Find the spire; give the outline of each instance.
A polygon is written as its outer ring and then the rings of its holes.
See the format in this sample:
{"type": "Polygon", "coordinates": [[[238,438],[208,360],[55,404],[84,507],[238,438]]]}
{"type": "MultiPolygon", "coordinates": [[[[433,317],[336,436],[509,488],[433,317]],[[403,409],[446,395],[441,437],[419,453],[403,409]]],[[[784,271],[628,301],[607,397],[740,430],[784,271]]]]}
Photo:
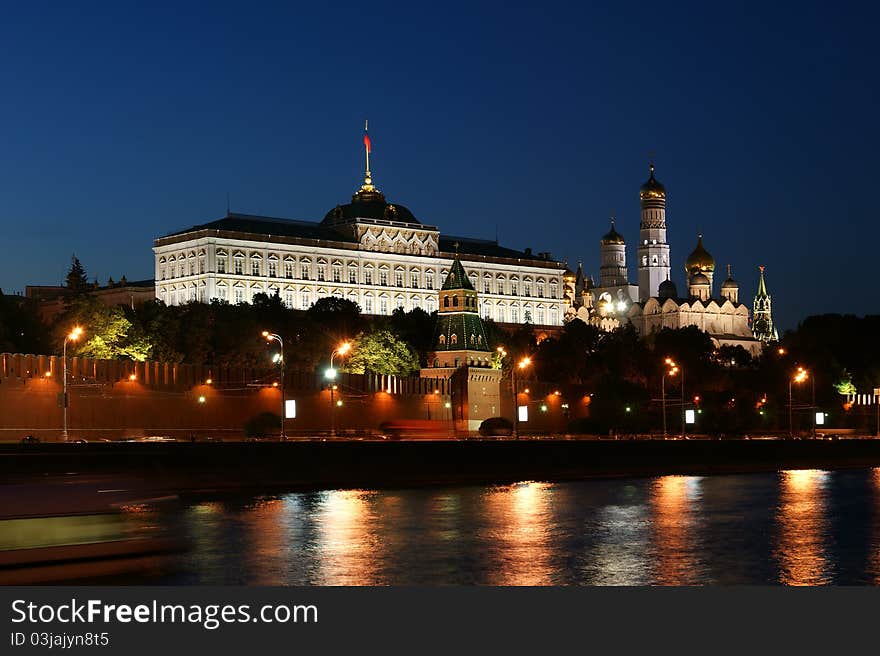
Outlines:
{"type": "Polygon", "coordinates": [[[385,199],[380,190],[373,185],[370,168],[371,140],[368,131],[368,120],[365,120],[364,134],[363,141],[365,152],[365,161],[366,165],[364,183],[354,195],[353,202],[370,202],[377,201],[385,203],[385,199]]]}
{"type": "Polygon", "coordinates": [[[446,279],[441,288],[443,290],[475,290],[469,279],[460,260],[458,252],[458,242],[455,245],[456,250],[455,257],[446,279]]]}
{"type": "Polygon", "coordinates": [[[365,150],[366,165],[364,185],[372,185],[369,159],[371,151],[371,143],[368,131],[368,119],[365,119],[364,138],[363,138],[365,150]]]}
{"type": "Polygon", "coordinates": [[[765,267],[762,265],[758,267],[759,269],[759,280],[757,294],[758,297],[767,297],[768,294],[764,277],[764,273],[765,267]]]}

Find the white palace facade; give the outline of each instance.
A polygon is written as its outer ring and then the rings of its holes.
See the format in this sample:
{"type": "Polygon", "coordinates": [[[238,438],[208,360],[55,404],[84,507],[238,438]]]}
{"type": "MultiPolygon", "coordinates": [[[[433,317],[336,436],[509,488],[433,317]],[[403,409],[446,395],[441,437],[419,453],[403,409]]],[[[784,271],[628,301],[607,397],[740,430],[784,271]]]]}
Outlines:
{"type": "Polygon", "coordinates": [[[383,194],[373,185],[368,167],[365,181],[348,204],[336,206],[319,223],[231,213],[220,219],[159,238],[154,243],[156,297],[168,305],[219,300],[234,304],[251,302],[257,293],[278,294],[287,308],[306,309],[322,297],[344,298],[357,303],[365,314],[390,315],[395,308],[437,310],[438,291],[448,273],[457,252],[480,299],[480,316],[500,322],[559,326],[563,321],[565,306],[562,293],[564,265],[551,259],[550,254],[508,249],[493,241],[440,235],[438,227],[421,223],[405,206],[387,203],[383,194]]]}

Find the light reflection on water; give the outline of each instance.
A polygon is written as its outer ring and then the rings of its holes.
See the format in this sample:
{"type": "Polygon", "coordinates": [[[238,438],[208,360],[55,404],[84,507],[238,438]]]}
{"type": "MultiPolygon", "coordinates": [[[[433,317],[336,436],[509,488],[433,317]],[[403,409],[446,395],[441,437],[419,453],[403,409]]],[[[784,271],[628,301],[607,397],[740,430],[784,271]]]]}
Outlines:
{"type": "Polygon", "coordinates": [[[523,482],[515,485],[396,490],[343,490],[191,502],[165,519],[191,542],[192,549],[179,559],[177,572],[167,583],[282,585],[423,585],[462,584],[535,585],[570,584],[586,585],[819,584],[880,584],[880,469],[865,471],[829,472],[810,470],[761,474],[698,477],[684,476],[557,483],[523,482]]]}

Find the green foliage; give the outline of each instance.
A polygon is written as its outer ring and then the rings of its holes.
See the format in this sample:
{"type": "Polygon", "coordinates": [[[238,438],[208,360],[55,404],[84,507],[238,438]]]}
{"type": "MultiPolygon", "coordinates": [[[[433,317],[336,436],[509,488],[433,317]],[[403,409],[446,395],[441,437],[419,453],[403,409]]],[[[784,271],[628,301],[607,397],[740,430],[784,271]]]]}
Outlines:
{"type": "Polygon", "coordinates": [[[408,344],[387,329],[375,329],[359,335],[353,345],[352,353],[347,362],[346,368],[350,371],[356,373],[373,373],[389,375],[405,376],[415,373],[419,367],[419,361],[418,357],[408,344]]]}
{"type": "Polygon", "coordinates": [[[88,281],[88,277],[84,268],[79,259],[74,254],[71,258],[71,265],[66,276],[66,287],[73,292],[79,294],[83,293],[88,290],[91,286],[88,281]]]}
{"type": "Polygon", "coordinates": [[[23,298],[19,296],[7,296],[0,293],[0,352],[44,354],[49,351],[49,341],[46,328],[41,320],[35,303],[30,299],[23,298]]]}
{"type": "Polygon", "coordinates": [[[844,369],[844,376],[834,384],[835,389],[837,390],[838,394],[847,396],[857,394],[858,392],[856,387],[853,383],[851,374],[844,369]]]}
{"type": "Polygon", "coordinates": [[[143,361],[150,357],[152,349],[151,342],[140,328],[133,330],[133,324],[122,308],[107,306],[88,294],[75,297],[57,327],[57,340],[60,345],[72,326],[78,325],[83,327],[84,333],[80,342],[69,345],[69,350],[77,356],[101,359],[110,359],[123,358],[143,361]]]}

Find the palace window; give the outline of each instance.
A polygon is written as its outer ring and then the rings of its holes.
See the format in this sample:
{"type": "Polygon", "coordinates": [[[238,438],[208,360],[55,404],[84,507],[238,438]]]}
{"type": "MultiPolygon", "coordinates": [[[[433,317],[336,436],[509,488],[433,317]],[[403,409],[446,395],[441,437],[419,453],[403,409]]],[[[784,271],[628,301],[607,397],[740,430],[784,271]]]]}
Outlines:
{"type": "Polygon", "coordinates": [[[293,263],[291,262],[285,262],[285,278],[290,279],[294,278],[293,277],[293,263]]]}
{"type": "Polygon", "coordinates": [[[380,286],[388,286],[388,273],[385,269],[379,271],[379,282],[380,286]]]}
{"type": "Polygon", "coordinates": [[[342,270],[340,265],[333,265],[333,282],[337,283],[341,282],[342,273],[341,272],[342,270]]]}
{"type": "Polygon", "coordinates": [[[364,309],[365,313],[371,314],[373,311],[373,300],[372,296],[368,294],[364,299],[364,309]]]}
{"type": "Polygon", "coordinates": [[[310,263],[306,261],[301,264],[301,279],[308,280],[310,276],[310,263]]]}
{"type": "Polygon", "coordinates": [[[403,296],[397,296],[396,299],[396,307],[400,309],[404,309],[405,301],[403,296]]]}
{"type": "Polygon", "coordinates": [[[510,284],[511,290],[511,295],[516,296],[518,295],[518,282],[515,280],[511,280],[510,284]]]}
{"type": "Polygon", "coordinates": [[[491,285],[489,280],[488,279],[484,281],[484,293],[488,294],[490,293],[491,285]]]}
{"type": "Polygon", "coordinates": [[[426,302],[426,311],[429,313],[433,313],[436,309],[435,304],[435,300],[433,297],[429,297],[426,302]]]}
{"type": "Polygon", "coordinates": [[[204,274],[205,272],[205,257],[203,253],[202,255],[200,255],[198,259],[199,265],[199,274],[204,274]]]}
{"type": "Polygon", "coordinates": [[[559,322],[558,317],[558,311],[555,307],[551,311],[551,324],[554,325],[558,325],[559,322]]]}
{"type": "Polygon", "coordinates": [[[239,304],[244,303],[244,289],[241,287],[236,287],[234,290],[234,303],[239,304]]]}
{"type": "Polygon", "coordinates": [[[218,273],[226,273],[226,254],[217,254],[217,269],[218,273]]]}
{"type": "Polygon", "coordinates": [[[539,281],[537,284],[537,294],[539,298],[543,298],[544,296],[545,286],[543,281],[539,281]]]}
{"type": "Polygon", "coordinates": [[[273,278],[277,277],[277,262],[271,259],[268,264],[268,275],[273,278]]]}
{"type": "Polygon", "coordinates": [[[510,318],[512,323],[518,323],[519,321],[519,315],[518,308],[515,306],[510,308],[510,318]]]}
{"type": "Polygon", "coordinates": [[[234,256],[234,273],[238,275],[243,275],[244,258],[241,256],[234,256]]]}
{"type": "Polygon", "coordinates": [[[411,272],[411,288],[418,288],[419,286],[419,280],[418,273],[416,272],[411,272]]]}
{"type": "Polygon", "coordinates": [[[396,285],[398,288],[403,287],[404,283],[404,277],[403,272],[399,271],[397,272],[396,273],[396,285]]]}
{"type": "Polygon", "coordinates": [[[428,271],[426,275],[426,288],[430,290],[434,289],[434,271],[428,271]]]}
{"type": "Polygon", "coordinates": [[[261,264],[260,260],[252,260],[251,265],[251,271],[253,276],[261,276],[261,264]]]}
{"type": "Polygon", "coordinates": [[[325,281],[326,268],[326,264],[319,263],[317,269],[317,281],[325,281]]]}
{"type": "Polygon", "coordinates": [[[310,294],[309,290],[303,290],[301,293],[301,309],[306,310],[311,306],[311,301],[310,294]]]}
{"type": "Polygon", "coordinates": [[[357,271],[356,267],[350,267],[349,270],[349,283],[352,284],[356,284],[357,282],[357,271]]]}
{"type": "Polygon", "coordinates": [[[294,298],[294,291],[286,290],[284,296],[284,305],[288,308],[293,309],[295,301],[294,298]]]}
{"type": "Polygon", "coordinates": [[[381,298],[380,301],[380,314],[385,315],[389,314],[388,313],[388,302],[386,298],[381,298]]]}
{"type": "Polygon", "coordinates": [[[454,332],[451,336],[451,337],[450,341],[452,345],[456,345],[458,340],[457,339],[457,334],[455,333],[454,332]]]}
{"type": "Polygon", "coordinates": [[[373,283],[373,275],[372,269],[366,269],[364,273],[364,278],[366,286],[367,285],[372,285],[373,283]]]}
{"type": "Polygon", "coordinates": [[[439,338],[439,341],[440,345],[445,345],[446,341],[445,335],[441,334],[439,338]]]}
{"type": "Polygon", "coordinates": [[[532,295],[531,292],[532,291],[530,282],[526,282],[524,287],[525,291],[525,296],[528,296],[527,297],[532,295]]]}
{"type": "Polygon", "coordinates": [[[448,308],[450,304],[448,295],[446,298],[445,296],[443,302],[444,308],[448,308]]]}

